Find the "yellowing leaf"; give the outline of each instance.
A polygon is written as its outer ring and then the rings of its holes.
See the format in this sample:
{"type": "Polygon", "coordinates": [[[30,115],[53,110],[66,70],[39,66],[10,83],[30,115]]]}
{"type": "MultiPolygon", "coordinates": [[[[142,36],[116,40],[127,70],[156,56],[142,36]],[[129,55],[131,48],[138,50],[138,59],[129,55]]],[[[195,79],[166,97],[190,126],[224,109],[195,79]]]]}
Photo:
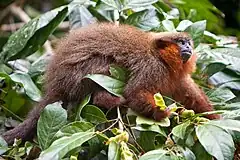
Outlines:
{"type": "Polygon", "coordinates": [[[161,109],[159,110],[165,110],[167,107],[161,94],[160,93],[156,93],[155,95],[154,93],[154,99],[156,106],[157,106],[161,109]]]}

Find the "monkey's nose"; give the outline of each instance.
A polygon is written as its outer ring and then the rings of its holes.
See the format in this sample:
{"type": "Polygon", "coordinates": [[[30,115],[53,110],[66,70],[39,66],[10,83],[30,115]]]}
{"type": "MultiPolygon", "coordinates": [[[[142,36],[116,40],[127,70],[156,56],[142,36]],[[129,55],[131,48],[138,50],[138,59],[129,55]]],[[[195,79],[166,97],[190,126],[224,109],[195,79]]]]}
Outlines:
{"type": "Polygon", "coordinates": [[[181,55],[181,57],[184,63],[188,61],[188,60],[191,56],[191,53],[189,52],[182,52],[181,55]]]}

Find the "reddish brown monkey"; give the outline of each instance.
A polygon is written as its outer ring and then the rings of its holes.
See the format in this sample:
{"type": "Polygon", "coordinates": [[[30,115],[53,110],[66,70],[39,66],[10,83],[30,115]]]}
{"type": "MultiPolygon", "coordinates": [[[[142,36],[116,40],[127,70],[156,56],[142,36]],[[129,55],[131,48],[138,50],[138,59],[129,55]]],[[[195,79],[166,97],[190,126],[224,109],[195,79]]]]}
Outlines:
{"type": "MultiPolygon", "coordinates": [[[[61,41],[48,67],[46,74],[45,95],[37,107],[32,111],[24,122],[14,129],[4,133],[3,137],[9,143],[13,143],[14,138],[21,138],[25,141],[34,132],[40,113],[45,106],[56,101],[62,101],[64,105],[73,102],[79,102],[86,94],[93,93],[93,103],[99,106],[109,108],[117,106],[124,103],[137,112],[156,120],[160,120],[169,115],[169,111],[161,111],[156,107],[153,99],[153,95],[158,92],[164,95],[169,96],[183,104],[186,108],[191,109],[198,113],[208,111],[212,111],[213,109],[209,102],[207,97],[191,79],[191,74],[194,70],[196,57],[192,52],[192,42],[188,35],[184,33],[160,33],[156,34],[143,32],[133,27],[122,25],[118,26],[111,24],[95,24],[74,31],[61,41]],[[97,73],[109,75],[109,67],[112,63],[126,68],[131,72],[130,77],[125,87],[123,96],[125,100],[119,98],[112,95],[88,79],[83,79],[84,75],[97,73]]],[[[212,119],[219,118],[219,115],[209,115],[208,118],[212,119]]]]}

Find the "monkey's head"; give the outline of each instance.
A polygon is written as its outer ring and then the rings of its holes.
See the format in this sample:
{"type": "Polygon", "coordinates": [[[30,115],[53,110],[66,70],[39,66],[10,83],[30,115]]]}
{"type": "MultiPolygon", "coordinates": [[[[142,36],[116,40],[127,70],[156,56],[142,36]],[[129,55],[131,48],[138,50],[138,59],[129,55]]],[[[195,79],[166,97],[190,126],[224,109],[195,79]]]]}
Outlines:
{"type": "Polygon", "coordinates": [[[154,41],[154,42],[156,45],[158,50],[160,50],[161,57],[165,57],[166,53],[168,56],[166,57],[170,57],[181,58],[182,62],[185,63],[190,59],[193,54],[193,44],[192,40],[188,34],[186,33],[174,33],[166,32],[163,32],[159,33],[152,33],[154,41]]]}
{"type": "Polygon", "coordinates": [[[166,32],[162,32],[160,33],[151,33],[152,42],[154,50],[153,50],[152,54],[153,54],[158,57],[159,56],[161,61],[164,61],[174,73],[174,75],[179,76],[175,73],[186,73],[188,74],[194,72],[194,71],[196,67],[196,54],[194,54],[193,49],[193,42],[190,36],[186,33],[180,32],[176,33],[166,32]]]}
{"type": "Polygon", "coordinates": [[[181,57],[184,63],[186,63],[192,55],[193,53],[193,49],[192,40],[188,37],[184,37],[180,38],[177,38],[172,41],[174,42],[179,46],[180,54],[181,57]]]}

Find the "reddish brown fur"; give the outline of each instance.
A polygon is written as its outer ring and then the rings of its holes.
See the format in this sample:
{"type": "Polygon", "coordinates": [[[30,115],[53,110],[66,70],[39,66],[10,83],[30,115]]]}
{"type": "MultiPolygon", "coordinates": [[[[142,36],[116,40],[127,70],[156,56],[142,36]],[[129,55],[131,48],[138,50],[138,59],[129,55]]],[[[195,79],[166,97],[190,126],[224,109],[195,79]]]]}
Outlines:
{"type": "MultiPolygon", "coordinates": [[[[90,92],[94,93],[93,103],[100,106],[108,108],[114,107],[124,103],[136,111],[144,115],[159,120],[169,115],[168,111],[160,111],[155,107],[153,99],[154,93],[159,92],[164,95],[171,96],[184,104],[188,108],[193,109],[197,112],[203,112],[213,110],[207,98],[204,94],[192,80],[190,76],[195,67],[195,54],[187,63],[183,63],[181,59],[178,46],[172,42],[172,38],[184,38],[188,37],[185,33],[157,34],[146,33],[126,25],[118,26],[111,24],[96,24],[72,32],[64,39],[60,43],[46,73],[45,95],[38,107],[29,116],[29,118],[16,128],[7,132],[3,136],[8,143],[12,143],[14,137],[25,139],[34,131],[39,114],[46,104],[61,100],[65,104],[72,102],[78,102],[90,92]],[[125,101],[108,93],[91,81],[83,78],[86,74],[99,73],[108,75],[109,65],[114,64],[127,68],[131,73],[130,78],[124,90],[125,101]]],[[[218,118],[218,116],[214,115],[208,118],[218,118]]]]}

